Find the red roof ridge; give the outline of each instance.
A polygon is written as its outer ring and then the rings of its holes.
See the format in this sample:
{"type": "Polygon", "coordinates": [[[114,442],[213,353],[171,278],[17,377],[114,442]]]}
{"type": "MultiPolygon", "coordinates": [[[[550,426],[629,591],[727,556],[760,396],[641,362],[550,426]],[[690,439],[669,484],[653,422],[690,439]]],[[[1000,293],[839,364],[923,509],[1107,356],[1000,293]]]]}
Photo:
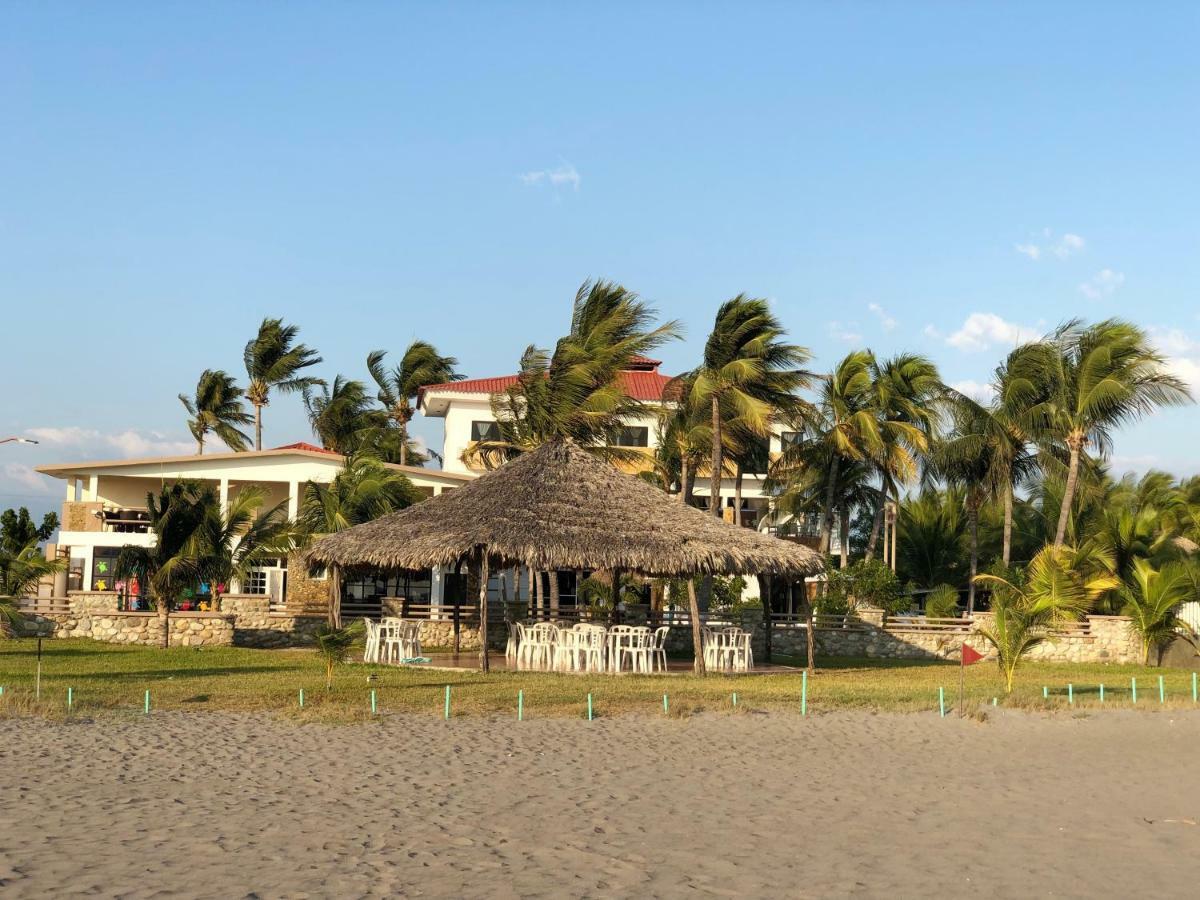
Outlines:
{"type": "Polygon", "coordinates": [[[322,453],[324,454],[340,456],[338,452],[303,441],[300,441],[280,446],[271,448],[273,450],[293,450],[322,453]]]}

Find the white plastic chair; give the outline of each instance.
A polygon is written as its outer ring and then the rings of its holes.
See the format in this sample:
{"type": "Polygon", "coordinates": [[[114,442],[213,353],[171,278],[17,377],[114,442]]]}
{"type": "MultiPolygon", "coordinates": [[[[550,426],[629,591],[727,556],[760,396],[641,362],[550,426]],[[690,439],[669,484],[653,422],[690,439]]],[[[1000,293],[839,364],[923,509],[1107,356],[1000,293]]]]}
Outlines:
{"type": "Polygon", "coordinates": [[[547,670],[553,667],[556,638],[558,629],[552,623],[538,623],[525,629],[524,639],[519,648],[518,667],[547,670]]]}
{"type": "Polygon", "coordinates": [[[380,623],[381,635],[382,662],[390,664],[399,661],[403,656],[403,624],[401,620],[391,617],[382,619],[380,623]]]}
{"type": "Polygon", "coordinates": [[[368,663],[378,663],[380,658],[380,649],[381,627],[379,623],[374,622],[369,619],[364,619],[366,638],[363,660],[368,663]]]}
{"type": "Polygon", "coordinates": [[[661,626],[654,631],[651,644],[648,650],[648,671],[652,672],[656,670],[664,672],[668,670],[665,643],[670,631],[670,626],[661,626]]]}

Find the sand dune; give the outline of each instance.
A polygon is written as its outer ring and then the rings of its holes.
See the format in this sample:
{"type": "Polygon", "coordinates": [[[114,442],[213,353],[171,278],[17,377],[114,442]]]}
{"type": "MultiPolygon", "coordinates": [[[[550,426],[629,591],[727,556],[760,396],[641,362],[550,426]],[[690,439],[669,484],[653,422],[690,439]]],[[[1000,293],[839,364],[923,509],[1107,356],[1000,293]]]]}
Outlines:
{"type": "Polygon", "coordinates": [[[693,896],[1195,896],[1200,842],[1200,714],[1111,712],[1079,718],[1003,712],[982,723],[924,715],[704,716],[691,719],[532,720],[389,718],[380,725],[303,726],[262,715],[158,714],[151,718],[65,724],[0,720],[0,891],[4,896],[259,897],[404,895],[430,897],[693,896]]]}

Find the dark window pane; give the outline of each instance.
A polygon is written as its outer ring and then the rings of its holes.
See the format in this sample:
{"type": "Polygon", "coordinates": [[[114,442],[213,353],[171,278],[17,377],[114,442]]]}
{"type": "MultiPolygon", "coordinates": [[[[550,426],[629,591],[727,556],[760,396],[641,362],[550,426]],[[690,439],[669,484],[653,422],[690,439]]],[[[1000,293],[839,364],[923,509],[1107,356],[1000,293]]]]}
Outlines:
{"type": "Polygon", "coordinates": [[[625,426],[618,430],[614,443],[616,446],[629,447],[648,447],[648,428],[643,426],[625,426]]]}
{"type": "Polygon", "coordinates": [[[493,421],[485,421],[477,420],[472,422],[471,435],[472,441],[494,441],[499,440],[500,436],[499,429],[497,423],[493,421]]]}

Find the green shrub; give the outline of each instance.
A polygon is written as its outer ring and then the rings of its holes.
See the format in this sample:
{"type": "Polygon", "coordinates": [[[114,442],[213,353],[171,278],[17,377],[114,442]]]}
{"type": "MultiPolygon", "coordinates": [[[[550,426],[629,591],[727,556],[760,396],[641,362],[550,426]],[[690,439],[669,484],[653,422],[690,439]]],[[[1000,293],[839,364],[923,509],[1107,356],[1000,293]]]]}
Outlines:
{"type": "Polygon", "coordinates": [[[939,584],[927,595],[925,607],[925,616],[933,618],[950,618],[959,616],[959,590],[950,584],[939,584]]]}

